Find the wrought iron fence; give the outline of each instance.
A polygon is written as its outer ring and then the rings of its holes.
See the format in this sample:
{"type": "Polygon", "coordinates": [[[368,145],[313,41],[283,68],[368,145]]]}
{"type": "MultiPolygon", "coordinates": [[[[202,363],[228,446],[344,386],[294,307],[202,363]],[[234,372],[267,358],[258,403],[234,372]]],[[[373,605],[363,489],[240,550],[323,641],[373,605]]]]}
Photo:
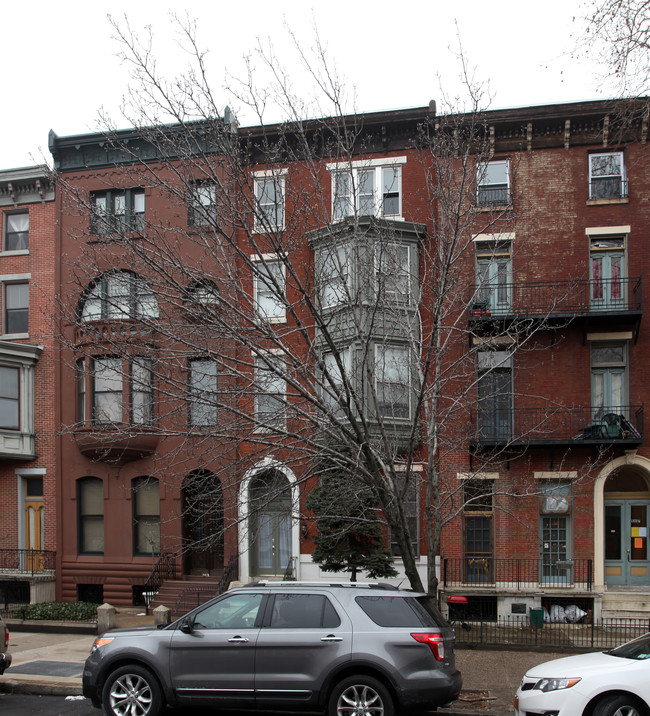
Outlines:
{"type": "Polygon", "coordinates": [[[459,622],[454,622],[457,646],[506,646],[561,650],[609,649],[642,635],[650,630],[650,619],[615,618],[596,621],[589,623],[554,623],[542,622],[536,626],[533,620],[527,616],[500,617],[495,621],[478,621],[463,622],[463,628],[459,628],[459,622]]]}
{"type": "Polygon", "coordinates": [[[591,559],[575,559],[549,563],[537,558],[524,558],[460,557],[458,558],[444,558],[442,565],[442,584],[444,588],[466,586],[470,587],[491,586],[508,589],[519,589],[527,587],[558,587],[565,588],[579,586],[581,590],[591,591],[593,579],[593,563],[591,559]]]}
{"type": "Polygon", "coordinates": [[[146,613],[148,613],[149,607],[155,596],[158,592],[163,581],[167,579],[176,579],[176,558],[173,553],[163,552],[160,556],[144,585],[142,591],[146,606],[146,613]]]}
{"type": "Polygon", "coordinates": [[[177,615],[182,614],[204,603],[213,597],[223,593],[227,590],[230,583],[236,577],[238,569],[238,560],[237,556],[231,556],[225,568],[217,586],[211,585],[201,586],[183,590],[179,596],[172,610],[172,615],[177,615]]]}
{"type": "Polygon", "coordinates": [[[55,569],[55,560],[56,552],[44,550],[18,549],[3,549],[0,549],[0,572],[13,573],[17,573],[27,575],[33,575],[41,572],[55,569]]]}

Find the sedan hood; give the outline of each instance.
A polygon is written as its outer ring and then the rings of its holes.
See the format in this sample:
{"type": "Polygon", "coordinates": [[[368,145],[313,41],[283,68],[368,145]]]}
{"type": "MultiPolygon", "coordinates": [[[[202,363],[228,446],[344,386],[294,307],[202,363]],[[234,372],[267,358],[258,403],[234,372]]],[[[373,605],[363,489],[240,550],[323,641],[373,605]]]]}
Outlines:
{"type": "Polygon", "coordinates": [[[622,668],[638,663],[636,660],[612,656],[603,652],[577,655],[549,661],[534,667],[526,673],[525,678],[529,679],[552,678],[571,678],[585,676],[599,671],[608,672],[618,668],[622,668]]]}

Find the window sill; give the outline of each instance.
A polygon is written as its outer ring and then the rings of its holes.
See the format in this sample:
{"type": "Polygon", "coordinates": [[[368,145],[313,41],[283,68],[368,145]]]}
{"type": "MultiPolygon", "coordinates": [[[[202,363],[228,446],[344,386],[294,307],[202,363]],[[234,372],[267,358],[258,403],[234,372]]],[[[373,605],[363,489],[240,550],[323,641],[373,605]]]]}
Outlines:
{"type": "Polygon", "coordinates": [[[286,230],[286,226],[263,226],[265,227],[258,226],[254,226],[252,232],[254,234],[268,234],[276,232],[282,232],[286,230]]]}
{"type": "Polygon", "coordinates": [[[4,250],[0,252],[0,257],[16,256],[27,255],[30,253],[29,249],[22,249],[18,250],[4,250]]]}
{"type": "Polygon", "coordinates": [[[267,325],[275,325],[286,324],[287,320],[286,316],[280,317],[262,317],[258,316],[255,320],[255,323],[260,326],[267,325]]]}
{"type": "Polygon", "coordinates": [[[507,204],[501,204],[474,206],[473,210],[478,213],[483,213],[499,211],[509,211],[513,209],[513,203],[507,204]]]}
{"type": "Polygon", "coordinates": [[[1,340],[8,340],[29,339],[29,333],[5,333],[0,335],[1,340]]]}
{"type": "Polygon", "coordinates": [[[604,199],[589,199],[585,202],[587,206],[618,205],[621,204],[629,204],[629,197],[622,197],[624,198],[604,199]]]}
{"type": "MultiPolygon", "coordinates": [[[[369,218],[387,221],[391,221],[404,222],[406,221],[404,217],[400,215],[392,215],[384,216],[372,214],[358,214],[356,218],[363,219],[367,219],[369,218]]],[[[356,214],[349,214],[349,215],[337,218],[332,218],[331,223],[335,225],[340,223],[354,218],[356,214]]]]}

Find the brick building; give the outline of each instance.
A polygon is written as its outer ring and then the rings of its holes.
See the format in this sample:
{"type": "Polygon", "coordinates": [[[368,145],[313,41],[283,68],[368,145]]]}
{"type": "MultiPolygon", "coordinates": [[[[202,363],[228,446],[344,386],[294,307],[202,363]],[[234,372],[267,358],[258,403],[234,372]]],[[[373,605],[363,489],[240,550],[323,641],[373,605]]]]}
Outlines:
{"type": "Polygon", "coordinates": [[[2,315],[2,334],[0,338],[0,421],[0,601],[49,601],[55,597],[56,503],[56,477],[58,470],[56,447],[58,388],[55,368],[59,359],[53,319],[57,281],[57,256],[54,227],[56,221],[54,187],[45,166],[0,171],[0,207],[2,234],[0,253],[0,275],[2,315]]]}
{"type": "Polygon", "coordinates": [[[343,152],[337,122],[314,123],[303,128],[236,127],[229,119],[186,129],[56,137],[49,140],[61,186],[58,196],[63,352],[59,375],[63,399],[58,547],[59,593],[64,599],[91,597],[122,603],[139,599],[161,554],[169,577],[216,574],[235,561],[240,579],[288,574],[307,580],[323,576],[311,559],[314,517],[304,510],[318,434],[370,448],[355,469],[368,470],[373,459],[404,486],[396,519],[408,525],[411,545],[395,544],[396,551],[409,551],[420,576],[435,563],[443,593],[468,595],[471,607],[505,615],[543,603],[576,603],[603,613],[622,612],[631,589],[650,590],[647,544],[650,464],[644,442],[643,413],[646,385],[642,285],[648,262],[642,241],[648,220],[647,117],[637,104],[592,102],[487,112],[479,117],[436,117],[434,107],[355,116],[355,141],[343,152]],[[441,497],[436,516],[442,530],[438,556],[427,557],[427,482],[434,464],[441,497]],[[443,343],[425,376],[417,369],[437,335],[443,343]],[[466,153],[457,142],[469,135],[466,153]]]}

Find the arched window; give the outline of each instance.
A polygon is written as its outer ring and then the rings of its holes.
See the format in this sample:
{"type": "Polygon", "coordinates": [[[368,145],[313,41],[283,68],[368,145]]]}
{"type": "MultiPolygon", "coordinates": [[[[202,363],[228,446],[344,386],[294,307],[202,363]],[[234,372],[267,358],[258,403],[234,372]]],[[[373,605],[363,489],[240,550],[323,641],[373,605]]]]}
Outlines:
{"type": "Polygon", "coordinates": [[[147,282],[130,271],[119,270],[105,274],[93,283],[87,290],[83,299],[80,312],[81,320],[85,322],[100,320],[119,320],[139,318],[157,318],[159,314],[158,305],[152,290],[147,282]]]}
{"type": "Polygon", "coordinates": [[[77,480],[78,526],[78,550],[80,554],[104,554],[104,509],[103,482],[100,478],[88,476],[77,480]]]}
{"type": "Polygon", "coordinates": [[[135,555],[154,555],[160,553],[160,507],[159,484],[158,479],[147,476],[136,477],[132,482],[133,500],[133,551],[135,555]]]}

